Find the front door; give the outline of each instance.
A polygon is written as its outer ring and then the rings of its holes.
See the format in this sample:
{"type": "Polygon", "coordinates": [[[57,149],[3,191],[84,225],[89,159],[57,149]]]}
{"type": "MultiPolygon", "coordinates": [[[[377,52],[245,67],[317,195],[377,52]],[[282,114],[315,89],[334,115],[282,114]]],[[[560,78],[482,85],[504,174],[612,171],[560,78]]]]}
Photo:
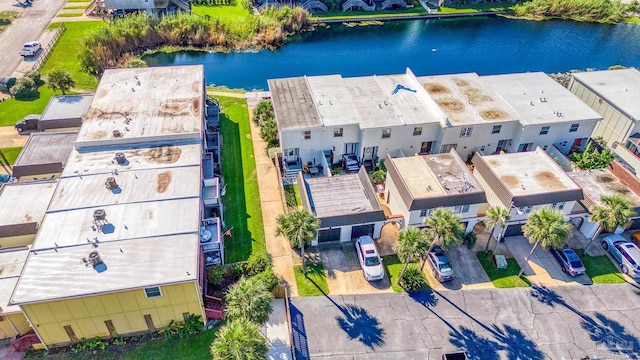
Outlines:
{"type": "Polygon", "coordinates": [[[344,154],[356,154],[356,157],[358,153],[357,153],[359,145],[359,143],[345,143],[344,150],[344,154]]]}
{"type": "Polygon", "coordinates": [[[422,142],[420,150],[420,154],[429,154],[431,151],[433,144],[432,140],[428,142],[422,142]]]}
{"type": "Polygon", "coordinates": [[[502,140],[499,140],[496,149],[495,153],[500,153],[500,151],[506,150],[509,144],[510,140],[511,139],[506,139],[502,140]]]}
{"type": "Polygon", "coordinates": [[[363,160],[372,160],[377,158],[377,155],[378,147],[376,146],[372,147],[366,147],[364,151],[363,160]]]}
{"type": "Polygon", "coordinates": [[[524,144],[520,144],[518,148],[518,152],[525,152],[529,151],[529,148],[533,146],[533,143],[526,143],[524,144]]]}
{"type": "Polygon", "coordinates": [[[447,153],[451,151],[452,149],[456,149],[457,148],[457,144],[444,144],[441,149],[441,153],[447,153]]]}

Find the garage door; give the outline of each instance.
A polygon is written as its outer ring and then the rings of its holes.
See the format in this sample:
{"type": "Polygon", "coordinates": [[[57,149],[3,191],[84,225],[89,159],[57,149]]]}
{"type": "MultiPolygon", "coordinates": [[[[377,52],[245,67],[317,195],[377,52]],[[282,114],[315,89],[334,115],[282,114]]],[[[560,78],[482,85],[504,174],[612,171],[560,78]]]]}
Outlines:
{"type": "Polygon", "coordinates": [[[639,230],[640,228],[640,218],[636,219],[633,219],[631,222],[630,226],[625,230],[639,230]]]}
{"type": "Polygon", "coordinates": [[[319,243],[335,241],[340,241],[341,230],[342,229],[338,228],[337,229],[319,230],[318,233],[318,241],[319,243]]]}
{"type": "Polygon", "coordinates": [[[375,224],[367,224],[369,225],[365,225],[353,226],[352,229],[351,236],[352,240],[355,239],[359,238],[361,236],[368,235],[372,237],[373,237],[375,224]]]}
{"type": "Polygon", "coordinates": [[[504,237],[513,236],[518,236],[522,235],[522,225],[520,224],[517,224],[513,225],[509,225],[506,230],[505,233],[504,237]]]}

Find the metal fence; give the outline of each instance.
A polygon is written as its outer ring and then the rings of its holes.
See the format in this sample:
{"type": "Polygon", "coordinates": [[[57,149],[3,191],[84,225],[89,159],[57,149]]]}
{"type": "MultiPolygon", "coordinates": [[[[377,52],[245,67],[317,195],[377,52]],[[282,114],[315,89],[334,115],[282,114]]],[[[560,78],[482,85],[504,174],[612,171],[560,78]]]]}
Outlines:
{"type": "Polygon", "coordinates": [[[66,31],[66,27],[64,23],[61,23],[59,27],[57,28],[55,33],[52,39],[49,43],[43,50],[41,56],[37,59],[32,67],[33,70],[40,70],[46,62],[50,56],[54,47],[56,46],[63,33],[66,31]]]}

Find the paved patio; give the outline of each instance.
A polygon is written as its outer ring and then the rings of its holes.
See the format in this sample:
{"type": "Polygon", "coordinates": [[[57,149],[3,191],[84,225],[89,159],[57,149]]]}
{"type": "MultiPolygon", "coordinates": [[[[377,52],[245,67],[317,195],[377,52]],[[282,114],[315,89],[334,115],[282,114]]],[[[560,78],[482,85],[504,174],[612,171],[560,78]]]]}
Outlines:
{"type": "Polygon", "coordinates": [[[435,290],[439,291],[452,290],[485,289],[494,287],[479,261],[473,249],[469,249],[464,244],[457,247],[445,250],[445,253],[449,260],[454,271],[455,277],[453,280],[442,283],[436,279],[428,262],[424,268],[424,273],[431,287],[435,290]]]}

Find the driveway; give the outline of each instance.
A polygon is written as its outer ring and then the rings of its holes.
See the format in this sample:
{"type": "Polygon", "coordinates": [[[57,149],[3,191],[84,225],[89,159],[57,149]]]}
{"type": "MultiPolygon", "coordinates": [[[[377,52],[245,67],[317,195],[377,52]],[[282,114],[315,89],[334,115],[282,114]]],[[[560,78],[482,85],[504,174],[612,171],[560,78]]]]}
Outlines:
{"type": "Polygon", "coordinates": [[[291,314],[295,351],[298,359],[439,359],[442,353],[459,349],[466,349],[471,359],[579,359],[585,356],[614,359],[637,358],[640,354],[640,324],[634,322],[640,310],[640,289],[628,284],[613,285],[595,285],[587,287],[525,288],[466,290],[454,292],[426,292],[410,296],[405,293],[320,297],[292,298],[291,314]]]}
{"type": "Polygon", "coordinates": [[[35,0],[28,6],[24,7],[20,6],[17,0],[0,0],[0,9],[20,12],[21,16],[13,22],[9,28],[0,35],[0,75],[11,75],[23,58],[18,54],[24,43],[30,41],[37,40],[49,24],[53,18],[65,2],[65,0],[35,0]]]}
{"type": "Polygon", "coordinates": [[[434,290],[441,291],[450,290],[471,289],[492,288],[494,287],[472,249],[469,249],[465,246],[459,246],[444,251],[449,260],[454,271],[455,276],[453,280],[447,282],[441,283],[437,280],[433,274],[432,269],[428,263],[424,266],[424,272],[430,285],[434,290]]]}
{"type": "Polygon", "coordinates": [[[528,239],[523,236],[513,236],[505,239],[504,243],[522,269],[524,267],[524,273],[532,283],[547,286],[572,285],[591,285],[592,282],[587,275],[581,275],[573,277],[563,272],[559,264],[551,252],[538,245],[528,262],[526,258],[529,254],[533,245],[529,243],[528,239]]]}
{"type": "Polygon", "coordinates": [[[370,282],[365,279],[358,260],[354,244],[350,242],[337,244],[330,244],[319,246],[319,256],[325,269],[327,284],[331,295],[358,294],[365,294],[393,292],[387,275],[382,281],[370,282]]]}

